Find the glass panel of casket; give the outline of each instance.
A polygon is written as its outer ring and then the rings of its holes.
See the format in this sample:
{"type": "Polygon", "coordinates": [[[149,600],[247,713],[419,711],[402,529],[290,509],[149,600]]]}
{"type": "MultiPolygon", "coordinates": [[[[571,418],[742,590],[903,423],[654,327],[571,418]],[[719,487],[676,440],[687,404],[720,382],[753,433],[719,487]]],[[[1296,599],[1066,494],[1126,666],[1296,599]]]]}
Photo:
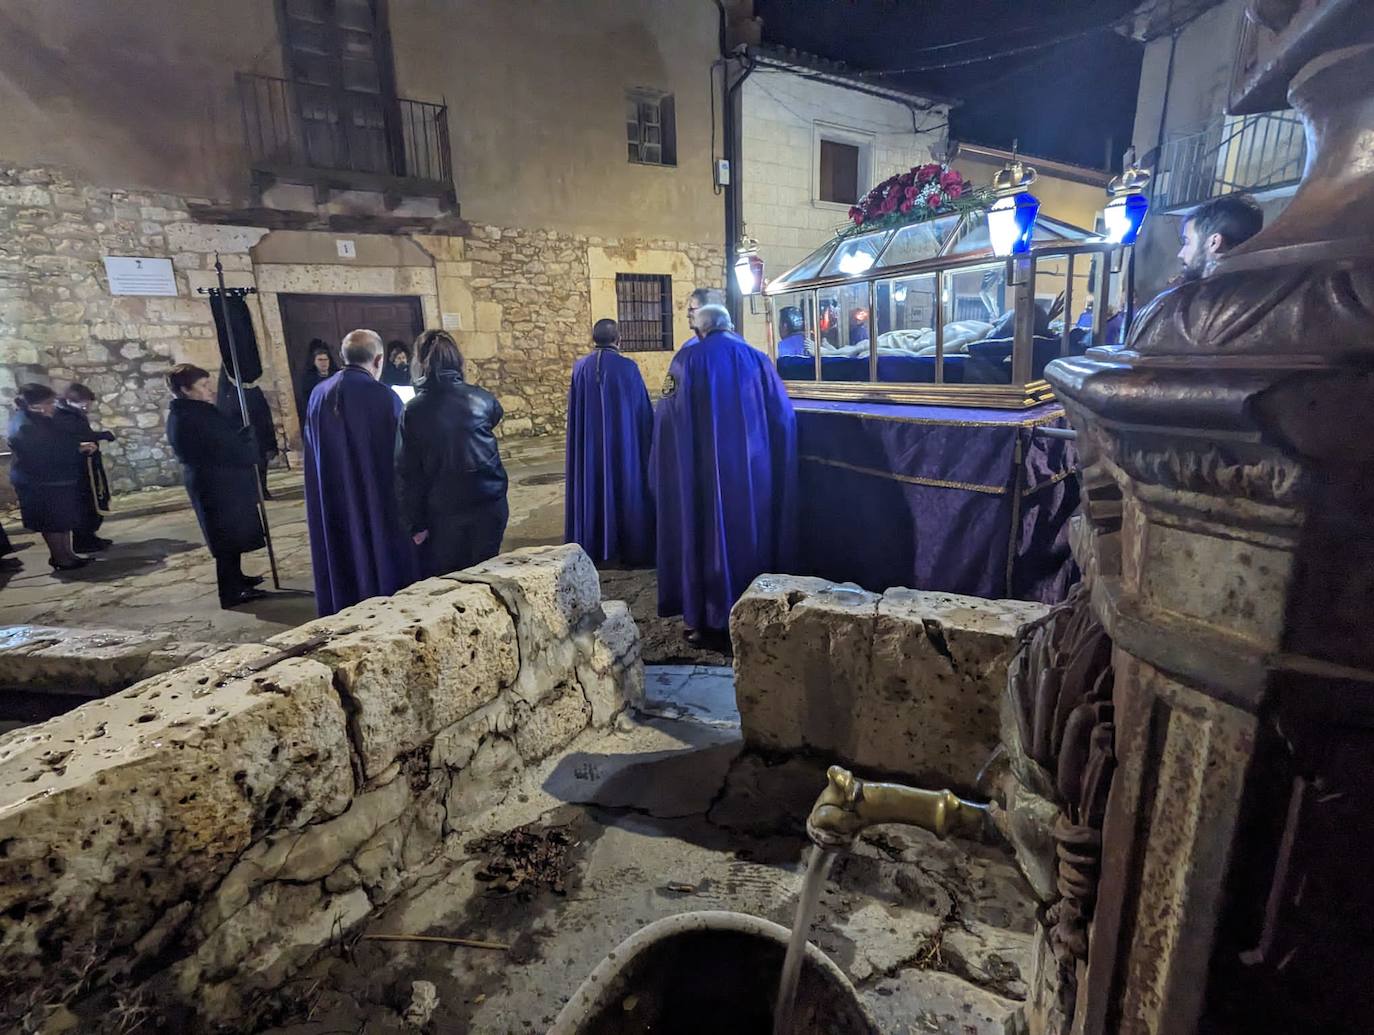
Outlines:
{"type": "Polygon", "coordinates": [[[816,331],[815,290],[807,290],[781,294],[770,298],[773,321],[768,338],[774,343],[773,352],[778,373],[785,381],[816,381],[816,331]]]}
{"type": "Polygon", "coordinates": [[[946,350],[946,359],[953,354],[966,355],[963,365],[964,384],[1010,384],[1014,343],[1013,292],[1007,283],[1008,265],[1006,259],[952,270],[945,274],[943,295],[945,336],[950,343],[946,350]]]}
{"type": "Polygon", "coordinates": [[[870,350],[869,281],[860,281],[819,288],[817,292],[817,335],[821,348],[821,378],[825,381],[871,381],[870,350]]]}
{"type": "Polygon", "coordinates": [[[937,383],[945,380],[937,339],[936,308],[938,302],[940,273],[930,273],[878,281],[875,293],[876,309],[874,323],[877,333],[877,381],[889,383],[937,383]]]}

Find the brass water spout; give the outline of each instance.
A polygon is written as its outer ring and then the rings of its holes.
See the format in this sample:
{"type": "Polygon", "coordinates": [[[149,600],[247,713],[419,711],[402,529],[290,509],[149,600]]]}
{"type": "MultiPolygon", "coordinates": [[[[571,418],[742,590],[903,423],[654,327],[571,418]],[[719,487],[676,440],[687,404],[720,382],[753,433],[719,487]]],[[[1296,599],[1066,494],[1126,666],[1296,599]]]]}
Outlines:
{"type": "Polygon", "coordinates": [[[887,783],[865,782],[838,765],[828,769],[828,783],[815,802],[807,821],[807,833],[821,848],[836,849],[849,847],[861,831],[870,826],[891,823],[920,827],[942,838],[952,833],[985,841],[994,829],[987,806],[963,800],[948,790],[934,791],[887,783]]]}

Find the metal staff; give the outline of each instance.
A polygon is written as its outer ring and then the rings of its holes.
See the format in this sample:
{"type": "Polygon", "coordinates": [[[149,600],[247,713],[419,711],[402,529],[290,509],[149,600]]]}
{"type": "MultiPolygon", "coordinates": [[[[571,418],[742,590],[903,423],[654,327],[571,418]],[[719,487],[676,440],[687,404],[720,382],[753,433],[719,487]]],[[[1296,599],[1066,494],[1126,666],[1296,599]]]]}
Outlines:
{"type": "MultiPolygon", "coordinates": [[[[239,402],[244,427],[252,428],[240,373],[240,368],[232,323],[226,301],[228,294],[223,275],[223,267],[217,252],[215,268],[219,285],[217,292],[228,342],[234,382],[239,402]]],[[[254,470],[254,479],[258,500],[258,510],[264,534],[274,588],[282,589],[273,545],[261,481],[254,470]]]]}

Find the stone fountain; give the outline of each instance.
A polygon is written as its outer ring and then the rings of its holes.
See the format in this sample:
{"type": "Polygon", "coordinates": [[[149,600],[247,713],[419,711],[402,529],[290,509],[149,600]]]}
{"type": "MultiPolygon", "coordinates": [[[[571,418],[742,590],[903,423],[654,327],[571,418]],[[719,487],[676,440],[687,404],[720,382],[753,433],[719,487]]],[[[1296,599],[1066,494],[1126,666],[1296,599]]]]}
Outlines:
{"type": "Polygon", "coordinates": [[[1374,644],[1364,628],[1374,602],[1374,447],[1360,425],[1374,405],[1374,16],[1362,0],[1257,0],[1249,5],[1230,110],[1247,114],[1291,104],[1306,122],[1309,158],[1303,183],[1282,217],[1219,263],[1214,275],[1158,296],[1136,319],[1126,351],[1058,361],[1046,371],[1077,430],[1087,494],[1075,551],[1091,591],[1040,631],[1024,656],[1018,735],[1041,774],[1040,790],[1063,806],[1054,828],[1058,862],[1048,964],[1030,1030],[1055,1033],[1346,1032],[1374,1030],[1374,888],[1352,868],[1373,856],[1374,644]]]}

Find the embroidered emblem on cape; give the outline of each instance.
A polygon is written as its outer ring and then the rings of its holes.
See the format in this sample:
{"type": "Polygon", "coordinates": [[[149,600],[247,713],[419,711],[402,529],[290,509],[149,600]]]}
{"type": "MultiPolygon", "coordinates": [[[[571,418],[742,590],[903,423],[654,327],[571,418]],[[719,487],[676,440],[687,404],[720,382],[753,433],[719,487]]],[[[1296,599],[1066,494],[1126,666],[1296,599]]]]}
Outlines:
{"type": "Polygon", "coordinates": [[[678,386],[676,378],[670,373],[665,376],[665,379],[661,392],[661,398],[668,398],[675,394],[678,386]]]}

